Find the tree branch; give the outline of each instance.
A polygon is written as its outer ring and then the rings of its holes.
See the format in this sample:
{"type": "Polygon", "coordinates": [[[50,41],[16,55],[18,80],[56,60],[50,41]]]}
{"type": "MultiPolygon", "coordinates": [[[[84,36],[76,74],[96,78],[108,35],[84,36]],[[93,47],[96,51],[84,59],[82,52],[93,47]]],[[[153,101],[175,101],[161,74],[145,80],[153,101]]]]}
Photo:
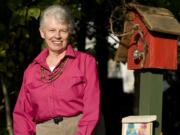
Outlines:
{"type": "Polygon", "coordinates": [[[9,135],[13,135],[12,125],[12,121],[10,113],[10,109],[9,98],[7,90],[7,88],[3,79],[3,77],[1,77],[1,81],[2,89],[5,101],[5,105],[6,117],[6,125],[9,135]]]}

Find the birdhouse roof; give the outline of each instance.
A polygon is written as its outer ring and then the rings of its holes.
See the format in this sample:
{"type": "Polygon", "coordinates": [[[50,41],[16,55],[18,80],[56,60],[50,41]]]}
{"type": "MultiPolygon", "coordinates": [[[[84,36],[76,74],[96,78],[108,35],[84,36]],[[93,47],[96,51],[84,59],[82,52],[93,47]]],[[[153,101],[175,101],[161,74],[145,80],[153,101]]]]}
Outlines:
{"type": "Polygon", "coordinates": [[[156,7],[152,7],[138,4],[130,3],[129,5],[131,8],[136,10],[137,12],[141,17],[144,23],[150,31],[154,31],[159,32],[171,34],[180,35],[180,24],[174,16],[168,9],[164,8],[156,7]]]}

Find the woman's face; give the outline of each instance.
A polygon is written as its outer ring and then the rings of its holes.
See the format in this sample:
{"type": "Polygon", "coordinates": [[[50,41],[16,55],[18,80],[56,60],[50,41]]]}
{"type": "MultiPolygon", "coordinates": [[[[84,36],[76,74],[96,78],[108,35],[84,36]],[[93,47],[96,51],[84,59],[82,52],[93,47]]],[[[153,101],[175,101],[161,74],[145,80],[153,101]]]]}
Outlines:
{"type": "Polygon", "coordinates": [[[45,23],[40,29],[40,33],[42,38],[44,39],[46,43],[48,48],[49,48],[49,51],[57,53],[61,53],[65,51],[63,50],[66,50],[66,47],[68,43],[68,38],[70,33],[69,30],[68,25],[64,23],[58,21],[53,17],[50,16],[46,18],[45,23]]]}

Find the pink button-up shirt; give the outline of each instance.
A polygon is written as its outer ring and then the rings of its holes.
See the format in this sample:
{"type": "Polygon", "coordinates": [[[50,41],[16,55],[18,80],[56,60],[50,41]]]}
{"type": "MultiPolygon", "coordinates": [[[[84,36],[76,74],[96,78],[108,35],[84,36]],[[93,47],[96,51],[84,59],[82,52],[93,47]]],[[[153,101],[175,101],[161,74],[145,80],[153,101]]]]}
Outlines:
{"type": "Polygon", "coordinates": [[[43,121],[48,120],[57,116],[71,116],[76,115],[81,113],[83,114],[78,124],[79,129],[76,135],[91,135],[98,121],[100,112],[100,92],[98,75],[97,70],[95,58],[90,55],[82,52],[76,51],[68,44],[66,55],[68,58],[67,62],[64,67],[62,74],[55,80],[51,82],[44,82],[41,80],[40,69],[41,65],[48,70],[49,74],[52,73],[46,63],[46,58],[48,54],[48,49],[44,49],[27,68],[24,73],[23,81],[21,89],[14,109],[13,116],[13,123],[14,135],[34,135],[35,131],[36,123],[43,121]]]}

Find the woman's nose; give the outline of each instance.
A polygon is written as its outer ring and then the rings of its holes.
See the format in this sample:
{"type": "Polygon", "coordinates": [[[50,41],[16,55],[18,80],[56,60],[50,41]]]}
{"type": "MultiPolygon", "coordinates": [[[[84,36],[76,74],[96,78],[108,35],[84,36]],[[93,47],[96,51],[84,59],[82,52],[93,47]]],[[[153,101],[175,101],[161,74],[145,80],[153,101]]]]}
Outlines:
{"type": "Polygon", "coordinates": [[[60,38],[61,36],[61,32],[59,31],[58,30],[55,34],[56,39],[57,38],[60,38]]]}

